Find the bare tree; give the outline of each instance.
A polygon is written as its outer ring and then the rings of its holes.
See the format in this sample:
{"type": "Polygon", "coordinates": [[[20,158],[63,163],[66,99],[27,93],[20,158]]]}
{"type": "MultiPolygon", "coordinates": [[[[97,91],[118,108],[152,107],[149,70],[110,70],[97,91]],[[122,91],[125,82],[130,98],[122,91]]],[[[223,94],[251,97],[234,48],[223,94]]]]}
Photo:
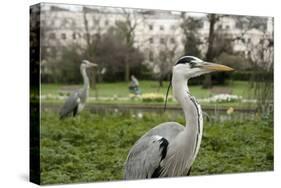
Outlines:
{"type": "Polygon", "coordinates": [[[124,21],[120,21],[116,22],[117,31],[118,29],[119,31],[119,32],[124,39],[125,41],[126,46],[127,44],[128,49],[131,49],[126,55],[124,62],[125,64],[125,72],[124,79],[125,81],[129,81],[130,73],[130,64],[129,60],[130,58],[131,50],[133,50],[135,41],[135,32],[138,25],[140,21],[143,21],[143,17],[134,10],[132,11],[122,8],[123,15],[124,19],[124,21]]]}
{"type": "Polygon", "coordinates": [[[187,54],[199,57],[201,57],[201,52],[199,48],[199,46],[201,43],[200,38],[198,34],[198,30],[199,30],[202,24],[201,20],[190,16],[187,16],[185,12],[184,11],[181,15],[181,21],[182,19],[180,26],[183,32],[183,36],[184,38],[183,42],[184,46],[184,54],[189,55],[187,54]]]}
{"type": "MultiPolygon", "coordinates": [[[[214,50],[215,31],[215,24],[219,21],[220,17],[219,15],[213,14],[208,14],[207,19],[208,17],[209,24],[209,28],[208,43],[208,47],[207,52],[205,58],[206,61],[213,61],[214,57],[215,57],[213,52],[214,50]]],[[[212,87],[211,76],[210,74],[206,74],[203,83],[203,88],[208,88],[212,87]]]]}
{"type": "MultiPolygon", "coordinates": [[[[115,27],[112,27],[107,30],[107,32],[102,35],[101,36],[101,41],[96,50],[97,54],[97,59],[99,66],[100,66],[106,69],[106,71],[105,75],[107,75],[107,77],[103,80],[110,81],[123,80],[125,62],[125,58],[129,58],[128,61],[130,62],[130,66],[132,69],[140,66],[141,62],[143,62],[143,55],[138,49],[134,47],[132,48],[128,48],[128,47],[119,33],[116,29],[115,27]]],[[[140,72],[140,69],[136,70],[140,72]]]]}
{"type": "Polygon", "coordinates": [[[273,106],[273,47],[274,49],[273,40],[273,32],[269,33],[266,29],[266,23],[268,18],[257,17],[247,16],[227,16],[233,18],[236,23],[236,27],[241,31],[233,35],[228,37],[228,43],[230,44],[233,42],[238,41],[242,43],[246,48],[246,53],[246,57],[250,65],[252,72],[250,86],[253,90],[253,94],[257,100],[257,110],[263,114],[272,114],[273,106]],[[258,41],[254,41],[256,36],[257,32],[262,33],[258,39],[258,41]],[[252,29],[257,29],[256,31],[252,29]]]}
{"type": "Polygon", "coordinates": [[[271,37],[270,38],[266,32],[260,40],[258,44],[251,45],[248,57],[252,65],[253,70],[251,80],[251,87],[253,88],[254,94],[257,100],[257,110],[263,114],[272,114],[273,110],[273,56],[274,50],[273,41],[271,37]]]}
{"type": "MultiPolygon", "coordinates": [[[[209,22],[208,46],[207,51],[205,56],[205,60],[211,62],[222,53],[226,51],[232,51],[232,45],[231,43],[236,40],[241,39],[247,31],[243,31],[239,36],[234,36],[236,37],[230,36],[230,35],[220,31],[218,28],[216,31],[215,27],[217,23],[218,22],[224,17],[229,17],[225,15],[209,14],[208,13],[207,18],[209,22]]],[[[211,75],[209,74],[204,76],[203,87],[204,88],[211,88],[212,86],[212,82],[211,75]]]]}
{"type": "MultiPolygon", "coordinates": [[[[86,47],[84,56],[88,59],[94,62],[96,61],[96,56],[97,46],[100,42],[101,36],[101,30],[100,21],[99,23],[100,17],[99,10],[93,9],[87,7],[83,7],[83,11],[82,9],[83,15],[84,28],[85,34],[84,32],[84,37],[86,41],[86,47]],[[89,23],[89,17],[91,16],[92,25],[92,29],[89,23]],[[89,16],[86,15],[90,14],[89,15],[89,16]]],[[[94,69],[89,74],[89,76],[91,80],[91,87],[95,89],[96,89],[96,75],[97,71],[98,70],[94,69]]]]}
{"type": "MultiPolygon", "coordinates": [[[[41,58],[43,62],[41,66],[42,74],[42,82],[59,82],[63,79],[58,78],[61,71],[57,67],[61,65],[59,65],[62,53],[65,47],[61,38],[62,35],[65,36],[65,33],[58,32],[57,25],[63,26],[67,25],[66,22],[73,22],[73,20],[69,18],[61,18],[60,15],[63,12],[68,10],[63,9],[59,9],[56,7],[51,6],[50,9],[42,11],[40,15],[41,24],[40,29],[41,39],[41,58]]],[[[71,23],[68,27],[72,28],[71,23]]]]}
{"type": "Polygon", "coordinates": [[[157,75],[156,73],[159,83],[159,87],[163,87],[163,81],[168,74],[171,70],[174,63],[175,62],[178,55],[177,52],[178,45],[174,40],[174,38],[162,38],[160,46],[159,45],[160,50],[158,54],[158,56],[155,61],[154,68],[156,68],[157,72],[157,75]]]}
{"type": "Polygon", "coordinates": [[[273,54],[274,50],[273,37],[273,33],[268,32],[266,29],[267,18],[247,16],[234,17],[236,22],[236,26],[240,29],[240,33],[235,36],[233,36],[232,41],[239,41],[246,46],[246,57],[250,63],[250,65],[252,72],[250,86],[253,90],[253,94],[257,100],[257,110],[263,114],[272,114],[273,106],[273,54]],[[256,42],[254,39],[257,32],[262,33],[256,42]],[[256,32],[253,29],[257,29],[256,32]],[[254,33],[252,34],[252,30],[254,33]],[[252,38],[253,40],[249,40],[252,38]]]}

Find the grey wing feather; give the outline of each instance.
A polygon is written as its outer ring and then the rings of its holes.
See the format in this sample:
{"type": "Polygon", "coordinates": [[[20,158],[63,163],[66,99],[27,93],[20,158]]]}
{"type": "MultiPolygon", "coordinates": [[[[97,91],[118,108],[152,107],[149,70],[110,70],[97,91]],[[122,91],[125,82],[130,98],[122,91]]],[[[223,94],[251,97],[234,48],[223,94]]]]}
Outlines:
{"type": "Polygon", "coordinates": [[[161,139],[159,138],[164,138],[169,142],[180,132],[183,130],[183,126],[175,122],[168,122],[159,125],[149,131],[140,138],[131,149],[128,155],[127,160],[125,166],[125,170],[124,179],[139,179],[150,178],[155,170],[160,164],[161,160],[161,153],[164,148],[160,148],[161,142],[157,142],[161,139]],[[154,140],[158,137],[158,141],[154,140]]]}
{"type": "Polygon", "coordinates": [[[77,108],[80,99],[79,98],[79,92],[77,91],[75,92],[74,92],[68,97],[60,111],[60,118],[63,118],[67,116],[74,111],[75,108],[77,108]]]}
{"type": "Polygon", "coordinates": [[[150,137],[140,144],[136,145],[134,150],[139,151],[137,152],[133,152],[135,151],[130,152],[125,169],[126,167],[125,179],[142,179],[146,178],[151,177],[154,171],[159,165],[161,161],[161,157],[160,142],[159,142],[152,137],[150,137]]]}

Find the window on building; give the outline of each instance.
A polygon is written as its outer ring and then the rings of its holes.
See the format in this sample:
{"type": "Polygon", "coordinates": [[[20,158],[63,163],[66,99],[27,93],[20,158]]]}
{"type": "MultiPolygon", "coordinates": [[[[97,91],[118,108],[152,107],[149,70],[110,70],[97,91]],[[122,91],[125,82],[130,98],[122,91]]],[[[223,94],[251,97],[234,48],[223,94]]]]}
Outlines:
{"type": "Polygon", "coordinates": [[[46,56],[44,55],[47,54],[47,48],[49,47],[42,46],[41,48],[41,52],[42,56],[46,56]]]}
{"type": "Polygon", "coordinates": [[[52,47],[51,50],[51,56],[55,58],[57,57],[57,49],[54,47],[52,47]]]}
{"type": "Polygon", "coordinates": [[[46,47],[46,52],[49,53],[51,52],[51,48],[50,47],[46,47]]]}
{"type": "Polygon", "coordinates": [[[247,42],[250,43],[251,43],[251,38],[248,38],[247,42]]]}
{"type": "Polygon", "coordinates": [[[99,40],[100,38],[100,34],[96,33],[97,34],[93,34],[92,37],[93,40],[99,40]]]}
{"type": "Polygon", "coordinates": [[[150,45],[151,44],[153,44],[154,40],[153,42],[153,38],[149,38],[150,45]]]}
{"type": "Polygon", "coordinates": [[[149,61],[154,61],[154,55],[152,51],[150,51],[149,54],[149,61]]]}
{"type": "Polygon", "coordinates": [[[76,40],[76,33],[73,33],[72,36],[73,40],[76,40]]]}
{"type": "Polygon", "coordinates": [[[88,39],[87,38],[89,34],[87,33],[86,32],[83,36],[84,39],[88,39]]]}
{"type": "Polygon", "coordinates": [[[109,21],[107,20],[106,19],[104,25],[107,26],[109,25],[109,21]]]}
{"type": "Polygon", "coordinates": [[[61,21],[60,27],[67,27],[68,20],[65,18],[61,21]]]}
{"type": "Polygon", "coordinates": [[[170,41],[173,45],[175,43],[175,39],[173,38],[171,38],[170,41]]]}
{"type": "Polygon", "coordinates": [[[160,30],[163,31],[164,30],[164,26],[162,25],[160,25],[160,30]]]}
{"type": "Polygon", "coordinates": [[[56,39],[56,37],[55,33],[50,33],[49,38],[52,39],[56,39]]]}
{"type": "Polygon", "coordinates": [[[228,25],[226,25],[226,29],[229,30],[230,28],[230,26],[228,25]]]}
{"type": "Polygon", "coordinates": [[[45,26],[46,25],[46,21],[44,20],[42,20],[41,23],[42,26],[45,26]]]}
{"type": "Polygon", "coordinates": [[[93,18],[93,21],[94,25],[99,25],[100,21],[97,19],[93,18]]]}
{"type": "Polygon", "coordinates": [[[65,40],[66,38],[66,34],[64,33],[61,34],[61,39],[65,40]]]}
{"type": "Polygon", "coordinates": [[[164,44],[165,42],[164,38],[160,38],[160,44],[164,44]]]}
{"type": "Polygon", "coordinates": [[[153,25],[150,24],[149,27],[150,30],[153,30],[153,25]]]}
{"type": "Polygon", "coordinates": [[[218,24],[218,29],[222,29],[223,28],[221,24],[219,26],[218,24]]]}

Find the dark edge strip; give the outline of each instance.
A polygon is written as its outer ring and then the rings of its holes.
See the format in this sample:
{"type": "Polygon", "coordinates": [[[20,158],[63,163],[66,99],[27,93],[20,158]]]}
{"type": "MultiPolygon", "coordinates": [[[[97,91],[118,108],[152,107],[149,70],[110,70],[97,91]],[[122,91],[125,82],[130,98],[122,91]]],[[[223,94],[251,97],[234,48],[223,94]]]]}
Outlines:
{"type": "Polygon", "coordinates": [[[30,6],[30,64],[30,73],[29,77],[30,91],[30,104],[29,108],[30,112],[30,138],[29,142],[30,146],[29,160],[30,174],[30,178],[29,176],[30,181],[36,184],[41,184],[40,177],[40,95],[40,37],[40,8],[41,4],[37,4],[30,6]]]}

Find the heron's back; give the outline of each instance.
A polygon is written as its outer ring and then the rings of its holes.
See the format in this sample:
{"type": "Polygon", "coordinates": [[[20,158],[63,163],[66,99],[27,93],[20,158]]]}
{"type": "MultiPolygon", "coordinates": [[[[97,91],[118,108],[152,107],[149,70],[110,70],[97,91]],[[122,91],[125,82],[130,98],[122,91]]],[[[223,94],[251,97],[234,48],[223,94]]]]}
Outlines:
{"type": "MultiPolygon", "coordinates": [[[[147,152],[151,154],[151,138],[154,136],[160,136],[164,138],[169,142],[175,138],[180,132],[184,130],[184,126],[183,126],[176,122],[165,122],[153,128],[143,135],[134,145],[129,152],[125,166],[125,171],[124,178],[127,179],[140,179],[147,178],[146,175],[150,173],[146,171],[153,172],[155,169],[151,166],[158,166],[158,163],[152,164],[149,165],[148,169],[143,169],[143,164],[147,163],[146,158],[147,152]],[[137,169],[142,169],[144,170],[135,170],[137,169]],[[147,172],[145,174],[144,171],[145,171],[147,172]]],[[[157,161],[157,155],[155,155],[155,159],[149,159],[152,161],[157,161]]]]}
{"type": "Polygon", "coordinates": [[[140,142],[147,140],[145,139],[154,135],[158,135],[163,137],[167,139],[169,141],[175,138],[176,135],[180,132],[184,130],[184,126],[176,122],[164,122],[166,123],[162,123],[155,127],[150,130],[146,133],[137,141],[135,145],[139,142],[140,142]]]}

